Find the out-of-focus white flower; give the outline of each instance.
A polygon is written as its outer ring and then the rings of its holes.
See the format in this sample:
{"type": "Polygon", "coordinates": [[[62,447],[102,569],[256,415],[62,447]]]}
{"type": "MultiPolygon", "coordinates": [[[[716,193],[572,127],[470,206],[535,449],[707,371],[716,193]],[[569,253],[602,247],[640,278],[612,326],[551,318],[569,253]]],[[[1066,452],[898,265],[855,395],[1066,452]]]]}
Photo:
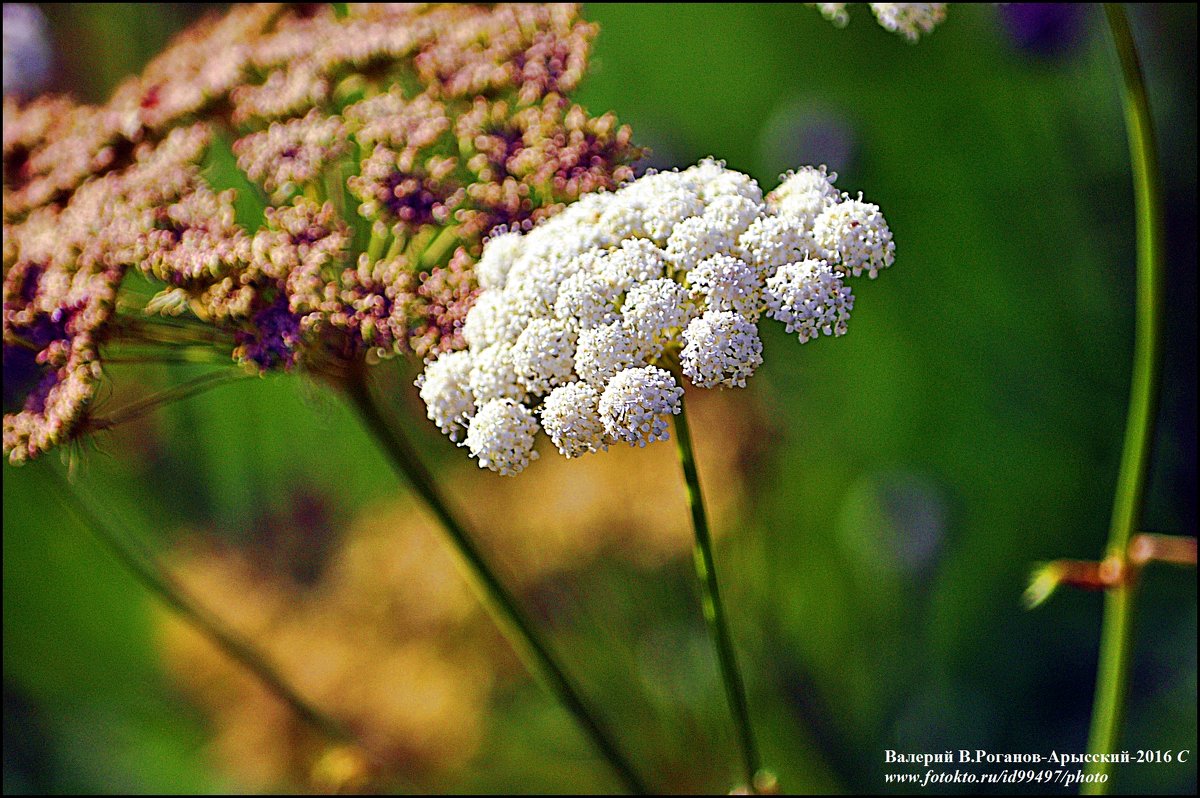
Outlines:
{"type": "MultiPolygon", "coordinates": [[[[928,34],[945,19],[947,3],[869,3],[871,8],[879,24],[889,31],[902,35],[911,42],[916,43],[922,34],[928,34]]],[[[838,27],[844,27],[849,23],[848,3],[811,3],[810,5],[818,9],[824,17],[838,27]]]]}
{"type": "Polygon", "coordinates": [[[825,18],[838,27],[845,27],[849,22],[849,15],[846,9],[848,3],[812,3],[811,5],[817,8],[825,18]]]}
{"type": "Polygon", "coordinates": [[[454,437],[466,427],[467,446],[483,466],[510,475],[526,465],[538,419],[558,450],[570,458],[597,451],[618,440],[641,446],[668,437],[668,417],[678,411],[684,376],[696,387],[743,387],[762,362],[762,346],[756,325],[764,310],[804,341],[844,333],[854,299],[842,280],[847,274],[874,273],[892,263],[894,246],[878,207],[836,191],[826,169],[807,167],[783,176],[781,186],[765,199],[756,181],[709,158],[687,170],[648,174],[615,192],[592,194],[529,232],[499,234],[487,243],[481,260],[484,289],[463,326],[469,352],[446,364],[432,362],[420,384],[432,420],[454,437]],[[500,437],[503,424],[515,425],[510,437],[500,437]]]}
{"type": "Polygon", "coordinates": [[[871,7],[880,25],[886,29],[903,36],[915,44],[922,34],[928,34],[945,19],[947,3],[918,3],[914,4],[896,3],[870,3],[871,7]]]}

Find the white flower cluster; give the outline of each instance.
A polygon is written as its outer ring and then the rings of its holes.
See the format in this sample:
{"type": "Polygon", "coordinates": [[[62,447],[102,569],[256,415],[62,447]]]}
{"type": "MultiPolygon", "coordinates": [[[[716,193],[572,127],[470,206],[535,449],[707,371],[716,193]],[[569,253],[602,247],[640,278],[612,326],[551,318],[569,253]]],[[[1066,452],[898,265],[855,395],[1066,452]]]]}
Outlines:
{"type": "Polygon", "coordinates": [[[871,278],[894,261],[892,236],[877,206],[838,191],[825,168],[806,167],[784,176],[782,184],[766,198],[755,180],[711,159],[686,170],[649,174],[615,192],[590,194],[527,233],[503,232],[488,240],[475,272],[483,290],[462,329],[468,348],[431,361],[417,383],[431,420],[484,466],[502,474],[516,474],[538,456],[533,447],[539,424],[564,457],[577,457],[622,441],[637,446],[668,438],[668,418],[679,411],[683,393],[680,374],[699,387],[744,387],[763,360],[757,323],[764,314],[783,323],[802,343],[823,335],[844,335],[854,299],[843,279],[866,272],[871,278]]]}
{"type": "MultiPolygon", "coordinates": [[[[903,36],[911,42],[916,43],[922,34],[928,34],[946,18],[947,3],[869,3],[878,22],[883,28],[903,36]]],[[[849,15],[846,9],[848,3],[812,3],[824,17],[839,27],[843,27],[849,23],[849,15]]]]}

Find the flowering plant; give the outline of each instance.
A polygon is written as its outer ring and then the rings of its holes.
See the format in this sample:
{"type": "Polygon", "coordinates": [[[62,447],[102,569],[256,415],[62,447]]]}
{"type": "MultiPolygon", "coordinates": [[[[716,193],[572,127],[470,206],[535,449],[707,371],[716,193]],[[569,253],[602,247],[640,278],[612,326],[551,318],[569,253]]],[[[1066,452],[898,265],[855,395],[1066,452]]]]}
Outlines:
{"type": "MultiPolygon", "coordinates": [[[[1104,499],[1080,463],[1117,402],[1084,388],[1063,425],[1052,414],[1087,365],[1124,382],[1113,352],[1123,283],[1093,278],[1119,266],[1109,205],[1070,188],[1075,170],[1115,186],[1107,75],[1064,50],[1032,70],[980,23],[1055,10],[1020,5],[946,11],[947,4],[869,4],[879,23],[838,35],[809,7],[593,8],[607,26],[597,80],[580,93],[596,29],[569,6],[242,5],[200,23],[102,103],[4,99],[5,460],[6,525],[6,717],[17,759],[39,745],[44,686],[72,671],[43,655],[54,636],[98,662],[146,654],[119,627],[121,610],[144,621],[140,595],[104,603],[87,592],[122,565],[165,602],[154,626],[168,674],[200,708],[181,724],[190,753],[202,719],[209,745],[241,789],[398,790],[459,789],[726,790],[739,751],[741,793],[787,789],[833,792],[879,785],[879,748],[939,749],[979,727],[1040,731],[1020,697],[1092,671],[1094,651],[1012,607],[1035,519],[1054,557],[1088,541],[1072,514],[1104,499]],[[117,556],[73,542],[47,498],[61,499],[117,556]],[[761,179],[798,163],[826,163],[761,183],[715,159],[667,172],[712,151],[761,179]],[[242,385],[135,424],[147,412],[236,379],[242,385]],[[395,490],[364,443],[376,444],[412,490],[395,490]],[[87,487],[119,505],[133,493],[144,509],[92,511],[87,487]],[[345,399],[368,435],[344,428],[326,394],[345,399]],[[994,200],[1053,195],[1053,214],[994,200]],[[655,142],[657,168],[632,179],[645,140],[655,142]],[[87,629],[70,628],[72,608],[25,597],[71,598],[87,629]],[[868,286],[894,260],[893,229],[904,274],[868,286]],[[1075,134],[1068,157],[1048,146],[1063,129],[1075,134]],[[1011,657],[1013,638],[1044,656],[1011,657]],[[1107,221],[1089,238],[1086,210],[1107,221]],[[818,128],[839,140],[822,152],[818,128]],[[854,57],[830,58],[834,39],[854,57]]],[[[1153,134],[1131,35],[1109,7],[1127,86],[1141,236],[1134,394],[1111,537],[1101,561],[1056,559],[1039,567],[1026,599],[1034,605],[1069,585],[1108,595],[1091,751],[1118,743],[1131,664],[1129,622],[1140,577],[1160,563],[1195,563],[1195,541],[1144,531],[1171,523],[1142,509],[1157,402],[1156,324],[1164,259],[1153,134]]],[[[83,692],[53,698],[112,749],[83,692]]],[[[1050,703],[1071,729],[1086,722],[1081,691],[1050,703]]],[[[1191,697],[1186,678],[1144,691],[1144,701],[1191,697]]],[[[1152,716],[1162,738],[1188,728],[1188,711],[1152,716]]],[[[815,4],[837,26],[858,13],[848,4],[815,4]]],[[[6,95],[16,8],[5,5],[6,95]]],[[[1091,27],[1076,29],[1076,53],[1091,53],[1091,27]]],[[[1087,784],[1104,784],[1110,765],[1095,760],[1087,784]]],[[[1185,767],[1150,783],[1189,784],[1185,767]]]]}

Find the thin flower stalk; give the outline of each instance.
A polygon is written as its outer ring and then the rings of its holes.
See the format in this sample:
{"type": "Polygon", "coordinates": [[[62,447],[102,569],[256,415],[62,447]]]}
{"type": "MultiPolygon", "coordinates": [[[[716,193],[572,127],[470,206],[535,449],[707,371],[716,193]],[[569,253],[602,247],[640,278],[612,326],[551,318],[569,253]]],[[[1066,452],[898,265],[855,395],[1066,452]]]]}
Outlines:
{"type": "Polygon", "coordinates": [[[559,664],[550,647],[492,569],[475,543],[474,538],[443,496],[435,478],[428,470],[399,425],[390,422],[373,396],[364,373],[350,377],[346,384],[347,397],[397,473],[419,494],[444,528],[449,541],[460,557],[480,600],[487,608],[529,670],[548,688],[579,723],[593,744],[616,773],[625,788],[634,794],[646,794],[648,789],[619,747],[610,731],[584,698],[582,692],[559,664]]]}
{"type": "Polygon", "coordinates": [[[120,564],[138,583],[210,640],[222,651],[259,679],[262,684],[287,705],[302,719],[334,742],[361,745],[347,728],[304,698],[254,644],[241,636],[205,607],[179,582],[146,545],[129,534],[112,527],[101,520],[101,514],[93,510],[78,488],[52,468],[46,468],[42,470],[56,484],[58,496],[69,512],[109,550],[120,564]]]}
{"type": "Polygon", "coordinates": [[[744,681],[739,668],[726,614],[720,593],[711,537],[696,465],[696,460],[686,413],[686,403],[681,400],[679,413],[674,417],[677,450],[684,477],[695,539],[693,558],[702,597],[702,609],[710,637],[716,652],[721,676],[737,733],[746,783],[752,791],[760,778],[761,760],[752,724],[744,681]]]}
{"type": "MultiPolygon", "coordinates": [[[[1130,540],[1141,522],[1160,389],[1162,303],[1164,276],[1164,228],[1161,200],[1162,192],[1153,125],[1145,83],[1132,33],[1121,4],[1105,4],[1105,13],[1120,65],[1123,101],[1134,182],[1137,234],[1137,287],[1135,340],[1130,405],[1105,556],[1125,561],[1130,540]]],[[[1096,687],[1088,746],[1090,755],[1111,753],[1119,747],[1131,658],[1133,613],[1137,584],[1136,578],[1125,579],[1106,592],[1096,687]]],[[[1104,794],[1109,790],[1111,764],[1093,755],[1081,788],[1084,794],[1104,794]]]]}
{"type": "Polygon", "coordinates": [[[1197,539],[1193,537],[1177,536],[1142,532],[1137,534],[1131,539],[1128,549],[1128,558],[1131,565],[1140,568],[1153,563],[1195,568],[1197,564],[1197,539]]]}
{"type": "Polygon", "coordinates": [[[250,375],[241,372],[223,369],[215,371],[211,371],[136,401],[114,411],[107,416],[91,418],[85,423],[89,431],[107,430],[140,418],[169,404],[193,397],[217,387],[248,378],[250,375]]]}

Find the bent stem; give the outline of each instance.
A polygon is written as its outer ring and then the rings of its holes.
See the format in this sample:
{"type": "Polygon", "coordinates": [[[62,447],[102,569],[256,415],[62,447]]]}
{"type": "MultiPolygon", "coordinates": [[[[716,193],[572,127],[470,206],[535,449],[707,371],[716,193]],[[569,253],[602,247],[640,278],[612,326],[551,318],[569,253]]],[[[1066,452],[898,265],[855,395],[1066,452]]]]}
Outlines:
{"type": "Polygon", "coordinates": [[[674,416],[677,448],[685,480],[695,536],[693,558],[701,589],[703,614],[716,651],[723,683],[737,731],[748,789],[754,790],[761,763],[750,718],[744,682],[738,667],[723,605],[720,596],[711,539],[699,481],[685,407],[685,401],[681,400],[679,413],[674,416]]]}
{"type": "MultiPolygon", "coordinates": [[[[1160,179],[1152,120],[1144,80],[1127,17],[1120,4],[1105,4],[1105,12],[1120,63],[1124,109],[1134,180],[1137,232],[1137,310],[1131,393],[1124,441],[1106,553],[1107,558],[1117,558],[1128,577],[1106,592],[1095,697],[1088,746],[1090,755],[1114,752],[1119,744],[1132,642],[1132,619],[1137,570],[1128,567],[1126,557],[1130,536],[1136,529],[1142,513],[1158,397],[1161,354],[1161,312],[1164,266],[1164,245],[1160,179]]],[[[1083,783],[1084,794],[1105,794],[1111,763],[1093,761],[1086,772],[1105,778],[1083,783]]]]}
{"type": "Polygon", "coordinates": [[[478,596],[529,670],[540,679],[573,716],[628,790],[638,794],[646,794],[648,790],[616,744],[612,735],[584,700],[580,691],[558,663],[547,644],[490,567],[465,527],[450,508],[416,450],[398,425],[389,423],[373,396],[364,373],[360,370],[347,376],[344,389],[365,425],[387,456],[397,474],[401,475],[423,499],[445,529],[449,541],[460,556],[478,596]]]}
{"type": "Polygon", "coordinates": [[[110,429],[114,427],[142,417],[169,404],[196,396],[208,390],[243,379],[247,379],[252,376],[243,372],[222,369],[211,371],[129,404],[113,412],[111,416],[89,420],[90,429],[110,429]]]}
{"type": "Polygon", "coordinates": [[[206,609],[187,591],[144,543],[106,525],[84,499],[79,490],[53,468],[45,470],[57,484],[59,496],[68,509],[115,556],[118,561],[140,584],[208,638],[226,654],[253,674],[273,693],[282,700],[304,721],[334,741],[363,747],[344,726],[308,702],[299,693],[253,644],[232,630],[218,617],[206,609]]]}

